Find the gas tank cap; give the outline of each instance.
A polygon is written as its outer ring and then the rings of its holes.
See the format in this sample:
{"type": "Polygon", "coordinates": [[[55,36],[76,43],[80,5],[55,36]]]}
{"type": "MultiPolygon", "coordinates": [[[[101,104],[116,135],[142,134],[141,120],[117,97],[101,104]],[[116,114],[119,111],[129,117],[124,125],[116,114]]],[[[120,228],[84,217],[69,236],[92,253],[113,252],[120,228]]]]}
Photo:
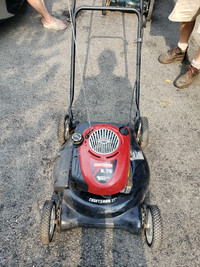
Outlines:
{"type": "Polygon", "coordinates": [[[74,133],[72,136],[72,141],[74,145],[81,145],[83,141],[83,138],[82,134],[78,133],[74,133]]]}

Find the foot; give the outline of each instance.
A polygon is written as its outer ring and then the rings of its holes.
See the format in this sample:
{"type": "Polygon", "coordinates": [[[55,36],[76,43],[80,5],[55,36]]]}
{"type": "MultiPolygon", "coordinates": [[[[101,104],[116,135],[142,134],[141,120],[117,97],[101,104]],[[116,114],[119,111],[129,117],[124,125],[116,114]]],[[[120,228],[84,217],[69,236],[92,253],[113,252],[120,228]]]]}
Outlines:
{"type": "Polygon", "coordinates": [[[181,89],[186,88],[197,78],[199,73],[200,73],[200,70],[196,68],[191,65],[189,65],[188,64],[186,73],[179,77],[174,83],[175,86],[181,89]]]}
{"type": "Polygon", "coordinates": [[[158,59],[159,62],[163,64],[167,64],[171,63],[175,61],[181,61],[183,60],[185,56],[187,51],[182,51],[178,46],[174,48],[173,49],[166,53],[161,54],[158,59]]]}
{"type": "Polygon", "coordinates": [[[51,21],[45,21],[42,19],[43,26],[48,29],[60,30],[64,30],[67,26],[68,25],[64,24],[64,22],[60,20],[53,17],[52,17],[51,21]]]}

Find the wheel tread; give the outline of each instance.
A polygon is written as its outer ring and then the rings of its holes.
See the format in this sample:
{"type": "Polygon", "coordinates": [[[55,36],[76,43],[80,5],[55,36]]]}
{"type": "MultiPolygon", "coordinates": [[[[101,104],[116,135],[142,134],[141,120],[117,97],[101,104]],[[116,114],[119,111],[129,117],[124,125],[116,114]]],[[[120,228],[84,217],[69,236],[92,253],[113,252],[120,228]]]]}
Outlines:
{"type": "Polygon", "coordinates": [[[148,205],[147,208],[150,209],[152,217],[153,223],[153,239],[151,244],[147,243],[151,248],[156,249],[160,248],[161,244],[162,244],[163,234],[163,229],[161,216],[159,208],[155,205],[148,205]]]}
{"type": "Polygon", "coordinates": [[[51,200],[46,200],[48,201],[45,201],[42,212],[41,224],[40,229],[40,233],[41,243],[46,245],[50,243],[52,238],[49,233],[50,227],[51,211],[53,207],[54,204],[55,206],[55,202],[51,200]]]}
{"type": "Polygon", "coordinates": [[[149,126],[147,117],[141,117],[142,128],[141,131],[142,131],[141,134],[141,141],[140,145],[142,149],[145,149],[147,147],[149,136],[149,126]]]}
{"type": "Polygon", "coordinates": [[[60,145],[63,145],[65,142],[65,120],[66,116],[65,114],[61,114],[59,118],[58,127],[58,140],[60,145]]]}

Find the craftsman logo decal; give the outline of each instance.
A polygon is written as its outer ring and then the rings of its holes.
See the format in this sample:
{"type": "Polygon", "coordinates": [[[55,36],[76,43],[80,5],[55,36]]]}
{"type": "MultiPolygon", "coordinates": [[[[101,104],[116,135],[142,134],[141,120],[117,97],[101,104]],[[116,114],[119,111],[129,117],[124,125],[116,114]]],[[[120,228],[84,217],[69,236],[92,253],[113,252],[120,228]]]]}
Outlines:
{"type": "Polygon", "coordinates": [[[113,168],[113,164],[112,163],[100,162],[94,162],[94,167],[98,167],[109,168],[113,168]]]}
{"type": "Polygon", "coordinates": [[[92,159],[91,159],[90,163],[91,169],[95,179],[100,183],[103,184],[109,181],[112,177],[114,173],[116,167],[117,161],[117,160],[110,161],[108,162],[104,162],[96,161],[92,159]]]}
{"type": "Polygon", "coordinates": [[[106,204],[115,203],[113,202],[117,201],[117,197],[110,199],[99,199],[89,198],[89,202],[95,203],[98,204],[106,204]]]}

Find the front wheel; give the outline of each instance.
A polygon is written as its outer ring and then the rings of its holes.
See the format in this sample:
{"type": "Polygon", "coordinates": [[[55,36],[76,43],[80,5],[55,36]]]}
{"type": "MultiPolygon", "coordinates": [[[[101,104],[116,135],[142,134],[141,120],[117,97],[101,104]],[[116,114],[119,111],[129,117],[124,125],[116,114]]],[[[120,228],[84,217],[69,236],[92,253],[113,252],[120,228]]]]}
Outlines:
{"type": "Polygon", "coordinates": [[[160,212],[159,208],[155,205],[147,205],[146,207],[145,222],[144,226],[145,234],[146,241],[148,246],[154,249],[156,249],[160,248],[162,241],[163,232],[161,215],[160,212]]]}
{"type": "Polygon", "coordinates": [[[49,244],[51,241],[52,240],[56,225],[56,206],[55,201],[51,200],[46,200],[48,201],[45,201],[42,212],[40,235],[41,239],[41,243],[45,245],[49,244]]]}

